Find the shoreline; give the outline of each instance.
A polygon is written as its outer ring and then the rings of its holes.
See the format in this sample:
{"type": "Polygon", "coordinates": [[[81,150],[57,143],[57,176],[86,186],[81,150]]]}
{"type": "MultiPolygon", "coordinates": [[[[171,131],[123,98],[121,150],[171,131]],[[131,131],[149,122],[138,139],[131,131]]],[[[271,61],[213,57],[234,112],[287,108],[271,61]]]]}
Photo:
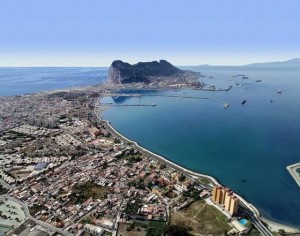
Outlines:
{"type": "Polygon", "coordinates": [[[292,226],[287,225],[270,220],[264,217],[260,217],[262,221],[268,224],[268,228],[270,228],[272,232],[276,231],[276,233],[279,229],[283,229],[288,233],[299,233],[300,231],[300,229],[297,228],[292,226]]]}
{"type": "MultiPolygon", "coordinates": [[[[208,175],[195,172],[180,165],[172,161],[165,157],[155,153],[141,146],[136,142],[126,137],[116,130],[109,121],[103,119],[100,115],[101,111],[96,112],[97,106],[102,98],[103,97],[99,97],[96,102],[96,104],[94,112],[97,117],[100,121],[105,122],[105,126],[113,133],[118,137],[124,141],[124,140],[131,143],[139,150],[147,154],[151,157],[166,164],[171,168],[176,169],[185,173],[186,174],[190,175],[190,177],[196,179],[196,177],[202,177],[210,179],[215,185],[223,186],[215,177],[208,175]]],[[[257,218],[264,222],[268,224],[268,228],[274,230],[278,231],[278,229],[283,229],[287,232],[293,233],[300,232],[300,227],[298,228],[291,226],[283,224],[267,219],[261,215],[258,209],[253,205],[247,201],[242,197],[236,193],[235,194],[243,204],[249,208],[257,218]]]]}

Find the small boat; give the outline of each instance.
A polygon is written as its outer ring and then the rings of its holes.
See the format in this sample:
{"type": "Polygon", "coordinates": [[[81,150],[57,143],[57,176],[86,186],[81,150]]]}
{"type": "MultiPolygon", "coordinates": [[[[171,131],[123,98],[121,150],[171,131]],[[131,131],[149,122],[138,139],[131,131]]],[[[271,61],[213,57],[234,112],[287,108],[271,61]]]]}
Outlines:
{"type": "Polygon", "coordinates": [[[243,76],[242,79],[248,79],[250,77],[246,76],[243,76]]]}
{"type": "Polygon", "coordinates": [[[241,104],[244,105],[246,102],[246,100],[243,100],[241,104]]]}
{"type": "Polygon", "coordinates": [[[262,80],[257,80],[254,82],[262,82],[262,80]]]}
{"type": "Polygon", "coordinates": [[[156,103],[153,103],[150,105],[155,106],[156,106],[156,103]]]}
{"type": "Polygon", "coordinates": [[[283,92],[281,90],[277,90],[277,93],[280,94],[283,92]]]}
{"type": "Polygon", "coordinates": [[[228,103],[224,103],[223,106],[224,109],[226,109],[231,105],[228,103]]]}
{"type": "Polygon", "coordinates": [[[242,74],[238,74],[235,76],[242,76],[242,77],[247,75],[242,74]]]}

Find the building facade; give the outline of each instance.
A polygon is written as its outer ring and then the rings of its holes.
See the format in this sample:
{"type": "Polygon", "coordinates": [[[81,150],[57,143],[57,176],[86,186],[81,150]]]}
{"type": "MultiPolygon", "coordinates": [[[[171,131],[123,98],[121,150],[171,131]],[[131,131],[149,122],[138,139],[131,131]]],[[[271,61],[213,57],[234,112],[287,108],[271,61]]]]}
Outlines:
{"type": "Polygon", "coordinates": [[[212,193],[212,201],[215,203],[220,205],[224,207],[226,211],[230,213],[230,215],[234,215],[237,211],[238,210],[239,200],[230,189],[219,186],[215,186],[212,193]]]}

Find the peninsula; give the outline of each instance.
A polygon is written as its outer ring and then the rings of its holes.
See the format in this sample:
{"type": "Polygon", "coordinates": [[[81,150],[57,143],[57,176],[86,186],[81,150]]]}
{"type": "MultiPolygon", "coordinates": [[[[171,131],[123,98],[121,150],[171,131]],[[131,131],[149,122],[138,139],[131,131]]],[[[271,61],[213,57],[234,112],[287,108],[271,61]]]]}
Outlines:
{"type": "Polygon", "coordinates": [[[109,69],[108,78],[108,82],[114,84],[125,84],[140,83],[152,86],[159,86],[182,87],[189,87],[200,88],[204,85],[198,81],[199,73],[187,70],[181,70],[165,60],[156,61],[148,62],[140,62],[136,64],[132,65],[128,63],[124,62],[120,60],[114,60],[109,69]]]}

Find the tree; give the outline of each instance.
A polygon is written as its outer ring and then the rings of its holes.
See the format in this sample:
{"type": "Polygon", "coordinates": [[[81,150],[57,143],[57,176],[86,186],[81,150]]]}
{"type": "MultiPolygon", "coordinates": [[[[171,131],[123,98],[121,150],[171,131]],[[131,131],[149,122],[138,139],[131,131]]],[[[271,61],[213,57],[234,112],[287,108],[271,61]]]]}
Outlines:
{"type": "Polygon", "coordinates": [[[178,177],[178,180],[182,182],[186,179],[185,174],[184,176],[181,172],[178,177]]]}
{"type": "Polygon", "coordinates": [[[286,233],[284,229],[279,229],[278,232],[278,234],[282,236],[286,235],[286,233]]]}
{"type": "Polygon", "coordinates": [[[190,232],[191,230],[191,228],[189,227],[177,225],[168,225],[165,229],[164,233],[165,233],[166,236],[191,236],[190,232]]]}

